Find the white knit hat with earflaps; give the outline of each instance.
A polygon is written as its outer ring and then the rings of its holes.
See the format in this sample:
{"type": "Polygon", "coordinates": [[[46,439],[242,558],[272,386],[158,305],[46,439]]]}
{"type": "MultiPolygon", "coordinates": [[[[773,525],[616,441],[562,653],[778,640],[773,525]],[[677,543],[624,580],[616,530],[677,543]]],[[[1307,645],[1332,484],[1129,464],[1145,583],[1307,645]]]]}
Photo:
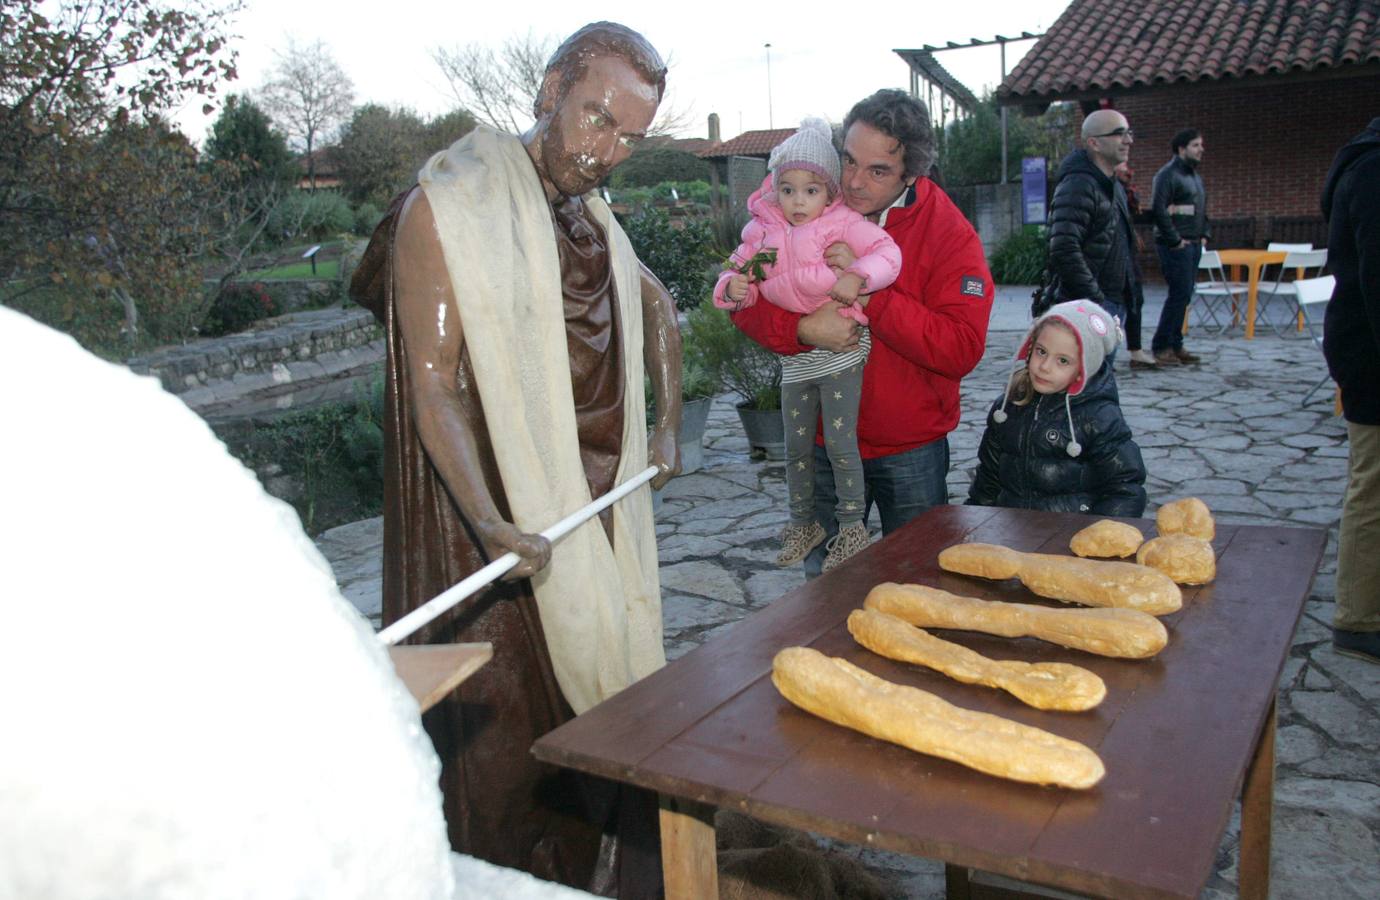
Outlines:
{"type": "Polygon", "coordinates": [[[1065,405],[1069,424],[1070,442],[1065,449],[1069,456],[1078,457],[1083,447],[1077,442],[1071,411],[1070,398],[1082,392],[1089,380],[1101,367],[1107,355],[1115,350],[1120,340],[1119,321],[1092,300],[1074,300],[1054,305],[1035,321],[1025,335],[1013,360],[1000,408],[992,414],[994,421],[1000,425],[1009,418],[1005,410],[1008,401],[1017,363],[1028,359],[1035,336],[1047,321],[1054,319],[1068,326],[1073,332],[1079,344],[1081,369],[1065,391],[1065,405]]]}

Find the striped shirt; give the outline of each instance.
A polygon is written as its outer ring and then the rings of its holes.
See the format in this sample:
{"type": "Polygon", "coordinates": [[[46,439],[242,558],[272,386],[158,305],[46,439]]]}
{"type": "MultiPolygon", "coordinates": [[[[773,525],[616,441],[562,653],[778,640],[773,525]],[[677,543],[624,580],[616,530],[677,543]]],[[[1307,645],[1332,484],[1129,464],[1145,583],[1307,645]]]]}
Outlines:
{"type": "Polygon", "coordinates": [[[815,380],[865,363],[871,346],[870,329],[863,327],[860,331],[859,345],[856,349],[840,352],[817,348],[804,353],[782,356],[782,384],[789,384],[815,380]]]}

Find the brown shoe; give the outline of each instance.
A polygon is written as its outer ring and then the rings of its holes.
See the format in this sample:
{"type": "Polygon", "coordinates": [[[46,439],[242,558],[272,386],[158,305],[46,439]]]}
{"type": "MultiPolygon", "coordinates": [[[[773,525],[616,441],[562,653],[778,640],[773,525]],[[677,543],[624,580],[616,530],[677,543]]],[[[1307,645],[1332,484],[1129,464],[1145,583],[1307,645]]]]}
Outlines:
{"type": "Polygon", "coordinates": [[[1197,355],[1188,352],[1181,347],[1173,351],[1178,361],[1183,364],[1197,364],[1201,362],[1201,358],[1197,355]]]}
{"type": "Polygon", "coordinates": [[[1156,352],[1154,355],[1156,362],[1159,366],[1176,366],[1181,365],[1181,361],[1177,354],[1171,350],[1156,352]]]}

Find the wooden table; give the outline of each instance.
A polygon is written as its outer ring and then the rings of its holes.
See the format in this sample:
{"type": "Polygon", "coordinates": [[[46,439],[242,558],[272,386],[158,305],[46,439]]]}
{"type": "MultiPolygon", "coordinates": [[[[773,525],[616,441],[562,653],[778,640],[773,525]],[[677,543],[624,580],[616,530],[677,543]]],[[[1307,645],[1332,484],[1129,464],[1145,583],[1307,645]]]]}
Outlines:
{"type": "Polygon", "coordinates": [[[1219,251],[1223,266],[1234,266],[1245,267],[1248,273],[1247,306],[1244,329],[1244,335],[1247,340],[1254,338],[1259,281],[1261,272],[1266,265],[1283,263],[1286,253],[1281,251],[1273,251],[1253,249],[1230,249],[1219,251]]]}
{"type": "Polygon", "coordinates": [[[492,644],[488,642],[440,645],[400,645],[388,647],[388,652],[397,674],[419,705],[421,711],[425,712],[446,696],[492,657],[492,644]]]}
{"type": "MultiPolygon", "coordinates": [[[[1018,582],[996,583],[944,573],[936,565],[938,550],[964,540],[992,541],[1019,549],[1066,553],[1070,535],[1094,519],[1080,516],[973,507],[939,507],[825,575],[790,593],[714,640],[539,740],[533,750],[539,759],[660,791],[667,897],[717,898],[713,807],[732,808],[769,822],[948,863],[950,897],[968,892],[966,867],[1104,897],[1197,897],[1206,882],[1236,798],[1242,796],[1241,897],[1264,898],[1268,889],[1276,683],[1326,541],[1323,530],[1220,525],[1214,545],[1220,557],[1214,585],[1184,589],[1185,608],[1164,619],[1170,643],[1157,658],[1136,661],[1101,658],[1029,639],[1010,640],[966,632],[939,632],[990,657],[1072,662],[1099,673],[1109,692],[1099,709],[1080,714],[1034,711],[1003,692],[956,683],[928,670],[886,660],[858,647],[845,630],[845,619],[878,581],[925,583],[966,595],[1013,600],[1035,600],[1018,582]],[[768,676],[777,650],[800,644],[849,660],[882,677],[932,691],[959,705],[998,714],[1086,743],[1103,758],[1108,774],[1096,788],[1083,792],[1013,783],[863,736],[800,711],[778,695],[768,676]]],[[[1152,522],[1132,520],[1152,535],[1152,522]]]]}

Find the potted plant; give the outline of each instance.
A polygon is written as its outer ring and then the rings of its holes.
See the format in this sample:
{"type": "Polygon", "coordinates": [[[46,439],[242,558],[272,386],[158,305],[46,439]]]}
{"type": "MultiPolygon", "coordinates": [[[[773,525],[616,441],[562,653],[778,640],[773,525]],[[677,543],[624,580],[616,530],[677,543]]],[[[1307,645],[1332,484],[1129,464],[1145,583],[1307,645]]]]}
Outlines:
{"type": "MultiPolygon", "coordinates": [[[[699,470],[703,464],[703,437],[706,429],[707,419],[714,397],[723,389],[703,367],[693,361],[694,358],[688,348],[683,360],[681,388],[682,396],[682,416],[677,438],[680,449],[681,463],[680,474],[688,474],[699,470]]],[[[645,401],[648,428],[655,425],[655,403],[650,378],[644,380],[645,401]]]]}
{"type": "Polygon", "coordinates": [[[687,314],[687,324],[682,333],[685,338],[687,366],[701,368],[713,383],[738,395],[741,400],[736,405],[751,447],[774,460],[784,459],[784,429],[781,419],[781,369],[776,355],[758,345],[736,328],[723,310],[706,301],[687,314]]]}

